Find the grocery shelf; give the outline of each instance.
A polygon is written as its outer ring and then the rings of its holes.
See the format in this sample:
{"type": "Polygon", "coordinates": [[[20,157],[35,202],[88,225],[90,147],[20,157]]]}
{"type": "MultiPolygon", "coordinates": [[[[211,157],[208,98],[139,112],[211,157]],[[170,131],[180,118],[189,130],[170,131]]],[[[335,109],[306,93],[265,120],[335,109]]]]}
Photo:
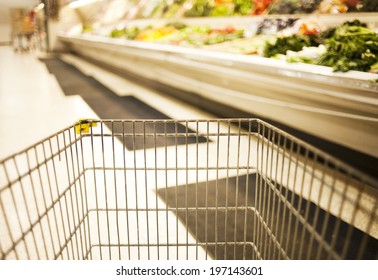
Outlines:
{"type": "Polygon", "coordinates": [[[378,157],[378,91],[377,74],[354,71],[343,73],[334,72],[328,67],[298,63],[291,63],[262,57],[237,54],[202,49],[110,38],[92,35],[60,35],[59,39],[67,45],[70,50],[80,55],[176,88],[191,92],[195,95],[227,105],[248,113],[278,121],[284,124],[374,157],[378,157]]]}

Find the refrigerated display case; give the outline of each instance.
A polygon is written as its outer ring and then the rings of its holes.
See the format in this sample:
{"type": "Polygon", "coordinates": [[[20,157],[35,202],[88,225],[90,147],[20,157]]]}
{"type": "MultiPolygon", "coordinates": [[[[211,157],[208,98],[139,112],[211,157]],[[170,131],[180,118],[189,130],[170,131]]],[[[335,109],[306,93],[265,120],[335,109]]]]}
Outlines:
{"type": "MultiPolygon", "coordinates": [[[[69,50],[94,62],[121,72],[147,84],[164,85],[181,90],[185,95],[175,91],[174,95],[179,98],[184,98],[204,109],[212,101],[212,108],[217,106],[245,113],[248,116],[256,116],[269,120],[361,153],[374,159],[378,158],[378,74],[358,71],[336,72],[330,67],[301,63],[295,63],[253,55],[247,55],[242,52],[222,49],[220,44],[199,47],[194,45],[160,43],[127,39],[123,36],[108,36],[116,26],[121,30],[131,27],[144,28],[151,25],[157,27],[172,23],[171,19],[144,19],[120,21],[113,25],[103,24],[97,31],[89,33],[74,33],[64,29],[59,38],[69,50]]],[[[235,29],[254,30],[265,19],[290,19],[293,15],[264,15],[255,16],[180,18],[180,23],[190,26],[205,26],[209,28],[225,29],[231,26],[235,29]]],[[[295,15],[299,19],[318,23],[321,26],[333,27],[357,19],[365,22],[371,30],[377,30],[378,22],[376,13],[348,13],[335,15],[327,14],[295,15]]],[[[247,44],[245,52],[256,45],[247,44]]]]}

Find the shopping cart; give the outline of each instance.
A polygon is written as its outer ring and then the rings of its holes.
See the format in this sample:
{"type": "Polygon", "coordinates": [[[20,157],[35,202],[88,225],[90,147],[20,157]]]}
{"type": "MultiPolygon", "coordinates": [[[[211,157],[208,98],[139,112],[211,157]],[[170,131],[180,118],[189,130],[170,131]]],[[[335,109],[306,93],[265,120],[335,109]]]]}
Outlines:
{"type": "Polygon", "coordinates": [[[378,255],[378,235],[377,182],[313,147],[268,124],[256,119],[224,119],[213,120],[83,120],[0,162],[0,259],[376,259],[378,255]]]}

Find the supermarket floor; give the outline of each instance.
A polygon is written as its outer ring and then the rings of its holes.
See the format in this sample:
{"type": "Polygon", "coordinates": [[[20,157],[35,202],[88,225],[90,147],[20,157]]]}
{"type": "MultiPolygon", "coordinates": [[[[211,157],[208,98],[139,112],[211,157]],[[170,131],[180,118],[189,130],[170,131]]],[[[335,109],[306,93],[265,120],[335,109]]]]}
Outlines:
{"type": "MultiPolygon", "coordinates": [[[[24,149],[70,125],[80,118],[139,118],[209,119],[213,116],[180,102],[172,100],[117,76],[79,59],[69,55],[63,55],[58,59],[44,56],[34,53],[15,53],[10,47],[0,47],[1,66],[0,71],[0,160],[24,149]],[[127,108],[122,110],[123,105],[127,108]]],[[[14,237],[10,233],[15,231],[16,237],[23,229],[13,223],[18,221],[22,224],[28,224],[28,215],[35,215],[34,208],[30,209],[27,202],[23,202],[20,196],[13,201],[23,209],[28,209],[31,213],[17,214],[18,218],[10,220],[10,225],[4,225],[0,219],[2,246],[11,248],[14,237]],[[9,233],[2,231],[8,228],[9,233]]],[[[52,249],[55,243],[40,245],[45,248],[40,252],[36,243],[26,241],[26,246],[9,258],[51,258],[51,253],[56,254],[56,250],[52,249]]],[[[171,217],[172,239],[179,235],[188,242],[188,233],[175,217],[171,217]]],[[[10,211],[4,215],[12,215],[12,203],[6,196],[6,188],[1,188],[2,194],[0,198],[6,209],[10,206],[10,211]]],[[[29,181],[21,183],[23,191],[23,197],[33,198],[29,181]]],[[[59,182],[65,189],[64,183],[67,179],[66,174],[60,174],[58,169],[59,182]]],[[[42,230],[35,233],[33,228],[33,238],[40,236],[47,239],[42,230]]],[[[138,232],[136,235],[129,234],[131,239],[147,238],[138,232]]],[[[106,228],[107,224],[103,221],[97,221],[100,228],[106,228]]],[[[0,186],[5,181],[4,174],[0,172],[0,186]]],[[[130,218],[130,224],[136,224],[143,221],[130,218]]],[[[138,174],[138,180],[143,181],[145,175],[138,174]]],[[[155,197],[155,193],[149,191],[147,197],[155,197]]],[[[42,200],[36,199],[35,205],[43,204],[42,200]]],[[[29,166],[29,162],[21,166],[21,170],[29,166]]],[[[145,232],[143,224],[137,231],[145,232]]],[[[54,164],[62,165],[63,158],[54,164]]],[[[147,233],[148,239],[153,238],[153,234],[147,233]]],[[[119,145],[119,154],[125,153],[119,145]]],[[[141,196],[139,203],[143,203],[145,197],[141,196]]],[[[161,215],[160,221],[164,221],[166,215],[161,215]]],[[[128,189],[129,196],[133,193],[133,189],[128,189]]],[[[55,227],[59,226],[53,221],[49,221],[55,227]]],[[[123,179],[117,178],[118,185],[123,179]]],[[[8,250],[1,248],[0,252],[8,250]]],[[[101,194],[99,200],[104,198],[101,194]]]]}
{"type": "MultiPolygon", "coordinates": [[[[40,60],[41,56],[35,53],[16,53],[9,47],[3,45],[0,49],[0,159],[10,155],[50,135],[82,118],[99,118],[98,114],[83,99],[80,95],[76,94],[65,95],[58,83],[55,76],[50,73],[44,63],[40,60]]],[[[139,86],[102,69],[69,55],[64,55],[61,59],[75,65],[77,69],[97,80],[110,90],[121,96],[130,96],[132,93],[134,104],[136,99],[140,106],[152,107],[162,113],[158,116],[166,115],[172,118],[182,119],[212,118],[213,116],[180,102],[159,95],[155,92],[139,86]]],[[[107,108],[111,115],[113,108],[107,108]]]]}
{"type": "Polygon", "coordinates": [[[0,159],[19,151],[59,130],[75,121],[80,117],[86,116],[91,117],[96,117],[96,115],[83,101],[80,97],[76,96],[65,97],[62,92],[54,76],[50,75],[43,63],[39,62],[37,55],[33,53],[16,53],[9,47],[3,45],[0,49],[0,94],[0,159]]]}
{"type": "MultiPolygon", "coordinates": [[[[151,91],[71,56],[63,55],[59,60],[34,53],[15,53],[10,47],[0,47],[0,160],[5,158],[24,149],[70,125],[80,118],[133,118],[209,118],[213,116],[186,105],[161,96],[151,91]],[[59,69],[55,76],[49,72],[53,67],[54,62],[59,69]],[[127,108],[122,111],[122,104],[127,108]],[[62,79],[58,83],[57,77],[62,79]],[[67,75],[62,77],[63,72],[67,75]]],[[[35,214],[34,210],[29,208],[28,204],[17,197],[14,201],[18,207],[29,209],[31,213],[17,214],[18,218],[10,220],[7,227],[0,218],[2,246],[11,248],[15,235],[24,230],[12,223],[18,220],[22,224],[28,224],[28,217],[35,214]],[[9,233],[3,232],[8,227],[9,233]]],[[[26,247],[11,254],[10,258],[53,258],[49,253],[56,254],[55,243],[39,244],[26,242],[26,247]],[[45,247],[40,252],[38,246],[45,247]]],[[[175,218],[170,218],[177,223],[177,227],[173,227],[173,235],[181,234],[184,238],[186,230],[179,224],[175,218]]],[[[12,202],[6,198],[6,193],[2,187],[1,203],[5,203],[5,209],[12,208],[12,202]]],[[[24,197],[32,198],[34,193],[29,193],[29,183],[24,181],[22,185],[24,197]]],[[[59,185],[67,180],[66,175],[60,173],[58,168],[59,185]]],[[[33,229],[33,237],[42,235],[44,241],[47,237],[37,229],[33,229]]],[[[143,239],[147,236],[130,234],[128,238],[143,239]]],[[[107,226],[106,222],[97,221],[102,229],[107,226]]],[[[143,221],[130,219],[130,223],[137,224],[143,221]]],[[[35,205],[44,204],[38,198],[35,205]]],[[[12,210],[6,211],[6,215],[12,215],[12,210]]],[[[0,247],[0,260],[3,250],[8,250],[0,247]]],[[[49,219],[49,224],[59,226],[49,219]]],[[[119,146],[121,154],[125,152],[119,146]]],[[[0,178],[0,182],[4,182],[5,178],[0,178]]],[[[129,189],[129,196],[134,191],[129,189]]],[[[154,192],[147,195],[154,197],[154,192]]],[[[153,234],[146,234],[152,239],[153,234]]],[[[74,253],[73,259],[79,257],[74,253]]],[[[4,177],[4,173],[0,173],[0,177],[4,177]]],[[[61,165],[63,160],[56,163],[61,165]]],[[[21,164],[21,169],[26,167],[21,164]]],[[[143,197],[139,203],[143,203],[143,197]]],[[[160,218],[165,219],[165,215],[160,218]]]]}

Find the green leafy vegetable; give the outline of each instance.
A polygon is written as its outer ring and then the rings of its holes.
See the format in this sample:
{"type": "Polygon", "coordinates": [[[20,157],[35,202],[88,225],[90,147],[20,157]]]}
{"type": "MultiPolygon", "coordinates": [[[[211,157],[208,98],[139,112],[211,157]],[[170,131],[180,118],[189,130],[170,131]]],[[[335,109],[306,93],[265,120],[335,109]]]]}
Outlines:
{"type": "Polygon", "coordinates": [[[303,47],[313,46],[317,45],[314,39],[313,40],[314,36],[303,35],[299,34],[293,34],[295,35],[284,37],[278,37],[275,42],[271,43],[272,42],[267,42],[265,47],[264,50],[263,55],[266,57],[271,57],[277,54],[287,54],[285,53],[289,50],[294,51],[299,51],[303,49],[303,47]]]}
{"type": "Polygon", "coordinates": [[[212,16],[216,17],[217,16],[232,16],[234,13],[234,5],[232,4],[216,4],[212,9],[209,15],[212,16]]]}
{"type": "Polygon", "coordinates": [[[252,13],[253,7],[253,2],[250,0],[234,0],[234,4],[235,6],[234,11],[236,15],[240,14],[241,15],[248,15],[252,13]]]}
{"type": "Polygon", "coordinates": [[[325,44],[327,52],[318,58],[315,62],[315,64],[333,67],[334,71],[340,71],[345,72],[350,70],[365,71],[370,71],[372,65],[378,62],[378,35],[373,31],[355,22],[356,25],[349,23],[344,24],[336,28],[332,36],[325,40],[325,44]]]}
{"type": "Polygon", "coordinates": [[[93,31],[93,27],[90,25],[84,25],[82,29],[82,33],[91,33],[93,31]]]}
{"type": "Polygon", "coordinates": [[[113,38],[119,38],[124,37],[128,39],[135,39],[135,38],[139,33],[141,30],[137,27],[130,27],[132,28],[119,29],[115,29],[110,32],[109,36],[113,38]]]}
{"type": "Polygon", "coordinates": [[[317,35],[300,35],[296,34],[288,37],[278,37],[275,41],[266,43],[263,54],[266,57],[282,57],[278,55],[285,55],[288,51],[299,52],[305,47],[325,45],[326,51],[317,58],[312,61],[299,56],[295,56],[288,59],[289,62],[298,62],[303,60],[303,62],[332,67],[336,71],[340,71],[345,72],[350,70],[354,70],[368,72],[376,72],[376,66],[378,62],[378,35],[364,24],[357,20],[347,22],[335,28],[331,28],[317,35]]]}
{"type": "Polygon", "coordinates": [[[205,0],[195,0],[191,9],[187,11],[186,11],[184,15],[187,17],[195,17],[208,16],[211,11],[212,7],[212,5],[210,5],[209,1],[205,0]]]}

